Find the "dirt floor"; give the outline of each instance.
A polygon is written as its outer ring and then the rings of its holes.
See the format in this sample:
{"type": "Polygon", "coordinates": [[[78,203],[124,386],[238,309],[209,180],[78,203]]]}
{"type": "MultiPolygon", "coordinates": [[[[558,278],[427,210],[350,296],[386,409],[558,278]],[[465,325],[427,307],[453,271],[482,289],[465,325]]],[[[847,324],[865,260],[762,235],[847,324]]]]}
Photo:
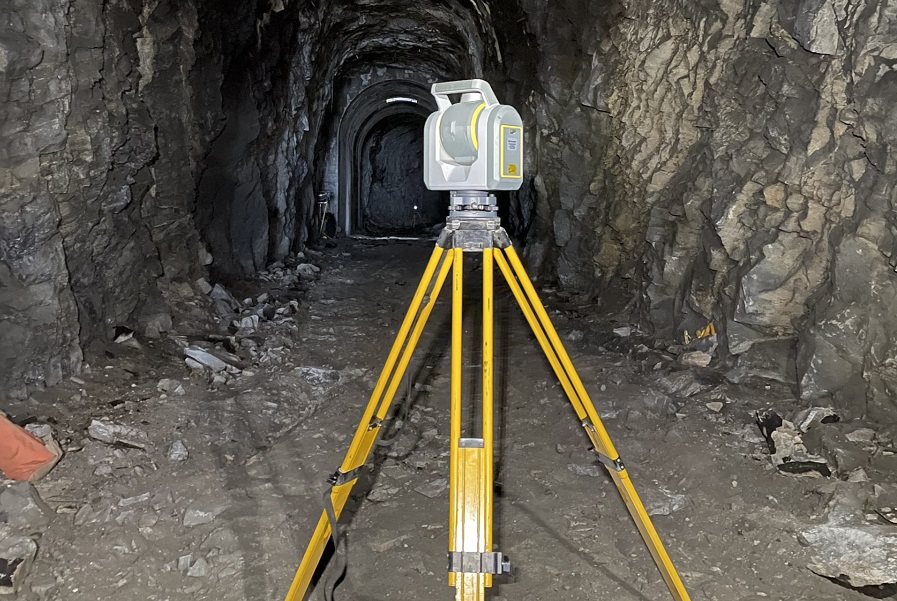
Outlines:
{"type": "MultiPolygon", "coordinates": [[[[182,347],[216,332],[181,325],[181,337],[136,338],[140,345],[113,344],[89,357],[90,372],[8,407],[11,414],[51,422],[68,453],[37,489],[55,515],[40,531],[38,556],[19,599],[281,600],[320,512],[324,479],[338,466],[432,247],[430,243],[348,242],[310,257],[321,273],[283,286],[276,276],[231,286],[238,298],[269,294],[286,310],[243,333],[248,341],[211,337],[236,351],[247,371],[215,381],[186,365],[182,347]],[[87,434],[92,419],[137,429],[110,445],[87,434]]],[[[806,566],[819,562],[812,529],[830,522],[833,499],[878,497],[894,488],[895,472],[869,464],[859,482],[782,474],[771,464],[767,445],[754,422],[754,411],[772,406],[784,414],[802,406],[784,385],[733,385],[712,370],[681,368],[670,353],[638,335],[617,336],[612,329],[626,324],[582,301],[547,290],[543,298],[694,599],[722,601],[787,600],[846,601],[887,597],[894,590],[867,589],[863,593],[815,574],[806,566]]],[[[505,286],[496,299],[497,426],[496,547],[512,558],[513,575],[496,580],[491,599],[567,599],[662,600],[670,598],[612,483],[591,454],[584,433],[505,286]]],[[[335,599],[450,599],[454,593],[446,586],[449,356],[448,290],[444,291],[399,396],[402,405],[393,445],[381,447],[360,485],[348,533],[348,570],[335,599]]],[[[479,269],[469,260],[469,339],[477,335],[479,269]]],[[[479,364],[474,354],[465,358],[466,373],[476,374],[479,364]]]]}

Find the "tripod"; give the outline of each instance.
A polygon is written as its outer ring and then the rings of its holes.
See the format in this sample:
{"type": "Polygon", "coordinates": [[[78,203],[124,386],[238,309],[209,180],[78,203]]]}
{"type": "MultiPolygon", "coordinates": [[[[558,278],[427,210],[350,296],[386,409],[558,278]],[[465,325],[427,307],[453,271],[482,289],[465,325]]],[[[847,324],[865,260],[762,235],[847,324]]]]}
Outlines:
{"type": "Polygon", "coordinates": [[[428,319],[448,275],[452,273],[452,324],[449,510],[449,585],[456,587],[455,601],[482,601],[494,575],[510,572],[509,558],[492,549],[493,494],[493,274],[497,265],[561,384],[601,463],[605,465],[675,601],[689,601],[690,597],[668,555],[595,408],[498,217],[494,195],[483,192],[452,192],[451,213],[432,253],[364,413],[340,468],[329,477],[330,493],[324,495],[326,507],[319,520],[286,597],[286,601],[302,601],[342,511],[372,449],[428,319]],[[482,319],[482,387],[481,434],[479,438],[462,437],[462,372],[463,256],[465,252],[481,253],[483,262],[482,319]]]}

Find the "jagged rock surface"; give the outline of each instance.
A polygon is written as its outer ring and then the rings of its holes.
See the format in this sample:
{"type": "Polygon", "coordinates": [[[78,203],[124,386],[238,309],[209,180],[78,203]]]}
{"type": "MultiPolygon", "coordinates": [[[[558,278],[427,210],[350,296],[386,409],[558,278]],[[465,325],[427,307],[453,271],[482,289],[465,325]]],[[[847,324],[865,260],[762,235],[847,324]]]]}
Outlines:
{"type": "Polygon", "coordinates": [[[9,380],[44,381],[52,385],[61,379],[64,371],[77,366],[81,359],[76,302],[70,288],[62,237],[57,226],[60,216],[53,198],[53,190],[42,177],[49,168],[42,163],[41,155],[59,152],[66,145],[65,115],[70,105],[70,80],[59,75],[66,70],[67,55],[62,27],[64,16],[60,3],[52,0],[36,2],[15,1],[10,4],[11,14],[0,23],[0,95],[4,100],[5,121],[2,126],[3,143],[0,147],[0,162],[3,166],[0,190],[0,305],[3,309],[3,343],[0,347],[0,384],[7,384],[9,380]],[[24,18],[32,10],[46,15],[43,21],[24,18]]]}
{"type": "Polygon", "coordinates": [[[38,2],[13,2],[4,6],[0,50],[4,59],[0,82],[8,118],[4,127],[2,163],[11,167],[1,184],[0,303],[3,307],[3,382],[53,385],[66,372],[77,370],[82,355],[78,344],[109,333],[114,325],[170,327],[171,317],[165,300],[172,282],[193,280],[199,272],[201,244],[193,223],[194,185],[202,146],[211,134],[215,102],[192,90],[191,70],[196,64],[197,11],[194,2],[102,3],[91,0],[42,0],[38,2]]]}
{"type": "Polygon", "coordinates": [[[897,11],[886,1],[801,0],[606,2],[403,3],[396,0],[301,2],[248,0],[226,8],[204,1],[10,0],[0,24],[0,91],[8,118],[2,129],[0,199],[0,299],[3,329],[1,384],[53,384],[81,363],[81,346],[122,324],[154,332],[172,327],[172,304],[193,293],[197,278],[247,276],[301,248],[310,233],[315,191],[326,177],[329,130],[340,87],[377,69],[412,70],[433,78],[488,76],[500,97],[520,108],[528,135],[527,178],[506,212],[511,231],[526,240],[529,263],[569,288],[602,294],[602,309],[635,308],[658,337],[672,339],[688,324],[715,322],[722,361],[734,364],[737,379],[757,374],[789,382],[807,399],[833,397],[845,414],[887,419],[897,416],[897,373],[892,362],[897,336],[889,310],[894,304],[897,119],[892,109],[897,83],[891,64],[897,57],[897,11]]]}
{"type": "MultiPolygon", "coordinates": [[[[792,381],[806,399],[831,396],[847,411],[883,419],[897,415],[892,395],[896,376],[891,361],[897,342],[887,311],[895,302],[893,205],[895,201],[897,125],[891,106],[897,80],[889,66],[897,48],[897,13],[887,2],[771,1],[746,3],[631,2],[608,22],[591,26],[597,34],[607,28],[607,36],[582,64],[569,96],[578,97],[580,108],[552,108],[556,94],[546,87],[548,113],[569,120],[590,105],[609,112],[606,142],[595,138],[589,146],[598,163],[582,164],[588,153],[563,143],[567,157],[541,150],[542,171],[563,178],[591,171],[591,190],[601,201],[598,210],[586,189],[547,192],[565,206],[549,205],[561,281],[588,291],[611,283],[642,308],[659,335],[670,339],[686,320],[700,316],[735,334],[739,344],[729,346],[737,361],[752,362],[751,354],[777,354],[783,370],[794,365],[792,381]],[[593,100],[595,89],[603,90],[600,103],[593,100]]],[[[585,140],[602,129],[582,125],[564,135],[585,140]]]]}
{"type": "Polygon", "coordinates": [[[332,96],[331,82],[357,64],[387,64],[441,73],[483,75],[483,64],[494,59],[495,45],[489,12],[479,1],[472,8],[452,2],[433,6],[382,0],[360,7],[351,2],[308,3],[252,0],[222,7],[215,2],[159,0],[101,2],[97,0],[12,0],[0,9],[0,96],[6,118],[0,142],[0,299],[2,334],[0,385],[20,395],[27,385],[52,385],[80,368],[83,346],[95,339],[110,337],[115,326],[124,325],[154,334],[172,327],[172,306],[197,294],[195,283],[210,265],[214,275],[249,275],[303,245],[312,213],[316,138],[332,96]]]}

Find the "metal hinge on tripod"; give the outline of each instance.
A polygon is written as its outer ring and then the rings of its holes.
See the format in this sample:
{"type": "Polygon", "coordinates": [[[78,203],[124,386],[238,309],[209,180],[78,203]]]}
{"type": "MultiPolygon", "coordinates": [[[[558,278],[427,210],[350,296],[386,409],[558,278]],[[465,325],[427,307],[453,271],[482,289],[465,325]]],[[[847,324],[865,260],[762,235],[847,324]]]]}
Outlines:
{"type": "Polygon", "coordinates": [[[496,574],[505,574],[511,571],[510,559],[499,552],[448,552],[448,572],[496,574]]]}
{"type": "MultiPolygon", "coordinates": [[[[593,446],[591,450],[597,454],[599,461],[607,467],[607,468],[616,472],[622,472],[625,468],[621,456],[614,459],[604,454],[593,446]]],[[[590,438],[594,441],[593,435],[597,435],[596,429],[590,420],[584,419],[581,424],[589,433],[590,438]]]]}
{"type": "Polygon", "coordinates": [[[364,467],[360,466],[347,472],[344,472],[339,469],[337,470],[328,477],[326,481],[332,486],[340,486],[358,478],[360,470],[364,467]]]}
{"type": "MultiPolygon", "coordinates": [[[[358,478],[360,472],[364,466],[363,464],[353,469],[343,473],[342,469],[338,469],[327,478],[326,482],[332,486],[340,486],[358,478]]],[[[367,430],[369,431],[382,426],[382,420],[378,419],[373,419],[369,424],[367,430]]]]}
{"type": "Polygon", "coordinates": [[[597,449],[592,449],[598,456],[599,461],[607,467],[612,470],[618,472],[622,472],[625,468],[622,460],[619,456],[615,459],[612,459],[596,450],[597,449]]]}

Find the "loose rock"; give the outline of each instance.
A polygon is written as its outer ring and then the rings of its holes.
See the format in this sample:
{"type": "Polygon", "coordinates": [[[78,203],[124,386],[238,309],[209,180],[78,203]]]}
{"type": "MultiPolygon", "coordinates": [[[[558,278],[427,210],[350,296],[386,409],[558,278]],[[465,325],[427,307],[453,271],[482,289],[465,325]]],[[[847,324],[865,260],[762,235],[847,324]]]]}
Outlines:
{"type": "Polygon", "coordinates": [[[215,284],[209,294],[210,297],[215,300],[224,303],[230,310],[238,310],[241,304],[235,299],[231,293],[224,288],[221,284],[215,284]]]}
{"type": "Polygon", "coordinates": [[[579,476],[599,477],[602,473],[602,468],[596,465],[590,464],[583,465],[579,464],[568,464],[568,470],[573,473],[579,476]]]}
{"type": "Polygon", "coordinates": [[[188,457],[188,450],[185,445],[181,440],[175,440],[170,446],[167,454],[167,458],[172,461],[185,461],[188,457]]]}
{"type": "Polygon", "coordinates": [[[233,321],[233,326],[243,329],[252,330],[257,329],[259,325],[260,319],[259,315],[253,314],[233,321]]]}
{"type": "Polygon", "coordinates": [[[146,433],[138,429],[110,422],[106,422],[98,420],[93,420],[88,428],[88,434],[95,439],[108,444],[121,443],[130,446],[146,450],[149,446],[146,433]]]}
{"type": "Polygon", "coordinates": [[[367,494],[367,499],[375,503],[384,502],[394,497],[396,493],[398,493],[400,489],[394,486],[378,486],[367,494]]]}
{"type": "Polygon", "coordinates": [[[11,533],[0,527],[0,595],[15,595],[21,590],[24,582],[27,577],[38,549],[37,545],[31,538],[11,535],[11,533]]]}
{"type": "Polygon", "coordinates": [[[670,515],[684,507],[685,503],[685,495],[673,493],[665,488],[660,488],[655,490],[650,490],[646,493],[644,504],[649,516],[659,515],[664,516],[670,515]]]}
{"type": "Polygon", "coordinates": [[[299,264],[296,268],[296,272],[304,278],[307,279],[315,279],[320,271],[320,268],[312,264],[308,263],[299,264]]]}
{"type": "Polygon", "coordinates": [[[680,397],[691,397],[705,390],[707,386],[696,380],[694,373],[690,370],[683,370],[672,373],[668,376],[660,377],[657,381],[660,388],[668,394],[680,397]]]}
{"type": "Polygon", "coordinates": [[[209,523],[229,508],[225,503],[216,503],[212,500],[207,503],[195,502],[186,509],[184,514],[183,523],[184,527],[192,527],[209,523]]]}
{"type": "Polygon", "coordinates": [[[43,500],[33,485],[27,482],[17,482],[9,485],[0,492],[0,521],[4,522],[11,527],[28,534],[40,532],[47,527],[55,514],[43,500]]]}
{"type": "Polygon", "coordinates": [[[891,526],[866,525],[863,516],[864,499],[840,493],[830,502],[827,523],[804,530],[801,535],[809,546],[811,557],[808,568],[817,574],[840,581],[853,587],[877,586],[897,583],[897,531],[891,526]]]}
{"type": "Polygon", "coordinates": [[[712,360],[712,355],[702,351],[691,351],[680,354],[679,361],[682,365],[696,367],[707,367],[712,360]]]}
{"type": "Polygon", "coordinates": [[[875,431],[868,428],[860,428],[862,429],[855,430],[847,434],[846,435],[847,440],[857,443],[871,443],[875,438],[875,431]]]}
{"type": "Polygon", "coordinates": [[[295,368],[298,375],[311,385],[320,387],[332,385],[338,381],[340,376],[338,371],[330,369],[317,367],[305,366],[303,367],[295,368]]]}
{"type": "Polygon", "coordinates": [[[169,394],[174,394],[182,397],[186,392],[182,384],[177,380],[165,378],[160,380],[157,385],[157,391],[169,394]]]}
{"type": "Polygon", "coordinates": [[[444,478],[440,478],[431,481],[414,489],[418,493],[430,498],[435,498],[441,496],[448,488],[448,480],[444,478]]]}
{"type": "Polygon", "coordinates": [[[770,451],[773,464],[781,471],[794,474],[803,474],[829,477],[832,472],[832,468],[822,456],[810,452],[804,443],[802,434],[792,422],[783,419],[773,411],[768,411],[757,414],[757,424],[767,441],[770,451]]]}
{"type": "Polygon", "coordinates": [[[184,351],[188,358],[201,365],[210,369],[215,372],[219,372],[224,371],[231,374],[238,374],[242,371],[236,364],[238,358],[225,353],[208,351],[192,345],[187,347],[184,351]]]}
{"type": "Polygon", "coordinates": [[[210,566],[207,560],[199,557],[187,571],[187,576],[199,578],[207,576],[210,570],[210,566]]]}

